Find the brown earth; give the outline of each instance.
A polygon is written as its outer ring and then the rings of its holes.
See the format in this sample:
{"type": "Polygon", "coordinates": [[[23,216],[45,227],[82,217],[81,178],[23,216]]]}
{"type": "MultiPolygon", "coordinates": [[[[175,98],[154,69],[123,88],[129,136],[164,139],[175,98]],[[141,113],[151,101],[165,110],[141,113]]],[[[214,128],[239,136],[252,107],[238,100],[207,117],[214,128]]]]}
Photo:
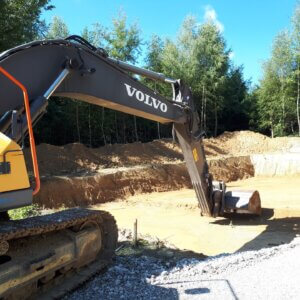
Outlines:
{"type": "MultiPolygon", "coordinates": [[[[41,144],[37,146],[37,153],[41,175],[55,175],[70,174],[93,173],[106,168],[112,168],[125,167],[149,164],[158,164],[182,162],[183,158],[180,147],[168,138],[147,143],[118,144],[108,145],[98,148],[89,148],[81,144],[76,143],[63,146],[54,146],[46,144],[41,144]]],[[[250,154],[272,152],[284,151],[290,147],[290,142],[294,138],[278,138],[272,139],[261,134],[248,131],[239,131],[235,132],[226,132],[216,138],[204,139],[204,148],[208,159],[217,157],[246,156],[250,154]]],[[[30,162],[28,149],[25,153],[26,159],[30,162]]]]}
{"type": "MultiPolygon", "coordinates": [[[[93,204],[108,202],[118,199],[125,199],[130,196],[139,194],[177,190],[184,188],[192,188],[189,176],[185,165],[182,161],[178,163],[147,166],[126,167],[106,169],[93,174],[88,174],[81,176],[76,175],[44,176],[41,181],[42,188],[38,195],[35,197],[34,201],[45,208],[58,208],[63,206],[68,207],[92,205],[93,204]]],[[[222,180],[226,182],[254,176],[254,171],[250,161],[249,157],[228,158],[218,159],[209,161],[210,170],[216,180],[222,180]]]]}
{"type": "MultiPolygon", "coordinates": [[[[35,202],[46,208],[57,208],[61,206],[68,207],[108,202],[117,199],[123,199],[136,194],[168,191],[191,187],[190,181],[179,146],[167,139],[144,143],[118,144],[92,149],[80,144],[69,144],[61,147],[44,144],[38,145],[37,150],[40,170],[42,177],[42,188],[39,195],[35,197],[35,202]]],[[[203,140],[210,170],[215,180],[222,180],[226,182],[234,181],[254,176],[254,170],[248,155],[253,153],[280,152],[284,151],[290,146],[291,138],[279,138],[271,139],[263,135],[248,131],[226,132],[218,137],[203,140]]],[[[28,152],[24,155],[28,157],[28,152]]]]}

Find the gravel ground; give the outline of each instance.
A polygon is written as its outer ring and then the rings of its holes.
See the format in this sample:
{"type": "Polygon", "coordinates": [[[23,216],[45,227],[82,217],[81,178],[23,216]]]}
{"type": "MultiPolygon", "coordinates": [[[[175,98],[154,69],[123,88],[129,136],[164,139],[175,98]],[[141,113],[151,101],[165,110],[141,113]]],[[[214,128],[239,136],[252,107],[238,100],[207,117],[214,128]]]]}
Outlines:
{"type": "Polygon", "coordinates": [[[230,255],[224,254],[204,260],[198,259],[182,259],[177,261],[145,256],[137,257],[132,255],[126,256],[117,256],[115,263],[107,272],[94,278],[82,287],[64,299],[176,299],[300,299],[300,237],[296,237],[290,244],[254,251],[242,252],[230,255]]]}

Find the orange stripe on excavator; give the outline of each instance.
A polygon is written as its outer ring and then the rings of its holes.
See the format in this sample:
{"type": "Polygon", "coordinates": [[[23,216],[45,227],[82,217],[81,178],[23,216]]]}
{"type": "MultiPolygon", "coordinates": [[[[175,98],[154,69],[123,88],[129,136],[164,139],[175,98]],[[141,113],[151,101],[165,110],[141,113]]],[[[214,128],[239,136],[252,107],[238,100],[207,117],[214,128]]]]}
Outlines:
{"type": "Polygon", "coordinates": [[[9,73],[3,68],[0,65],[0,72],[10,80],[21,89],[23,93],[25,109],[27,121],[30,145],[33,168],[35,180],[35,188],[33,192],[33,195],[35,195],[39,192],[40,188],[40,178],[37,159],[36,150],[33,132],[31,116],[30,111],[30,107],[27,89],[26,90],[25,86],[9,73]]]}

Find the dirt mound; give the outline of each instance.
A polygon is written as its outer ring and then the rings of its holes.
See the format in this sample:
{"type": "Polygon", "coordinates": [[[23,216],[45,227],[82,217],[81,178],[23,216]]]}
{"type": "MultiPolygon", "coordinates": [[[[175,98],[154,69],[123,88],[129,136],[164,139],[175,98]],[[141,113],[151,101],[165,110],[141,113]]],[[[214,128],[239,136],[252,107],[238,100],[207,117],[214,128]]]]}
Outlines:
{"type": "Polygon", "coordinates": [[[208,156],[220,156],[224,155],[235,156],[255,154],[261,153],[272,152],[279,152],[286,151],[290,146],[288,142],[289,140],[294,139],[285,137],[272,139],[259,133],[248,131],[237,131],[233,132],[225,132],[216,138],[210,138],[205,140],[204,143],[206,153],[208,156]]]}
{"type": "MultiPolygon", "coordinates": [[[[81,144],[76,143],[58,147],[46,144],[42,144],[37,147],[37,151],[41,175],[91,174],[107,168],[113,168],[152,164],[161,164],[182,162],[183,158],[180,147],[170,139],[164,139],[146,143],[119,144],[109,145],[98,148],[88,148],[81,144]]],[[[277,152],[286,150],[289,146],[290,138],[278,138],[272,139],[261,134],[248,131],[239,131],[235,132],[226,132],[216,138],[204,139],[204,145],[205,151],[208,158],[235,156],[243,156],[255,153],[277,152]]],[[[25,154],[28,159],[29,155],[28,149],[25,154]]],[[[29,163],[29,170],[32,165],[29,163]]]]}
{"type": "MultiPolygon", "coordinates": [[[[89,148],[81,144],[76,143],[63,146],[54,146],[46,144],[41,144],[37,146],[37,154],[39,162],[39,167],[41,175],[62,175],[71,174],[94,173],[107,168],[114,168],[150,164],[159,164],[182,161],[183,157],[180,148],[170,140],[158,140],[148,143],[140,143],[107,145],[99,148],[89,148]]],[[[25,154],[29,169],[31,169],[30,154],[27,148],[25,154]]]]}

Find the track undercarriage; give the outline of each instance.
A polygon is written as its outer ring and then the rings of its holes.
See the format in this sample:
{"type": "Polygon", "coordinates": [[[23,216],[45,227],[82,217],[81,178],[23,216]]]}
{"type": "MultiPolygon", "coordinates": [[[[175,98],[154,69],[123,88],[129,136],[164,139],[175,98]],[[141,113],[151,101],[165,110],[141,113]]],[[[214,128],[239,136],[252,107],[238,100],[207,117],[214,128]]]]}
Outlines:
{"type": "Polygon", "coordinates": [[[75,288],[94,274],[98,272],[109,264],[114,254],[118,235],[116,223],[113,217],[108,212],[83,209],[71,209],[49,215],[34,217],[17,221],[0,221],[0,299],[28,299],[34,297],[49,299],[56,299],[75,288]],[[63,281],[63,286],[58,285],[63,281]]]}

